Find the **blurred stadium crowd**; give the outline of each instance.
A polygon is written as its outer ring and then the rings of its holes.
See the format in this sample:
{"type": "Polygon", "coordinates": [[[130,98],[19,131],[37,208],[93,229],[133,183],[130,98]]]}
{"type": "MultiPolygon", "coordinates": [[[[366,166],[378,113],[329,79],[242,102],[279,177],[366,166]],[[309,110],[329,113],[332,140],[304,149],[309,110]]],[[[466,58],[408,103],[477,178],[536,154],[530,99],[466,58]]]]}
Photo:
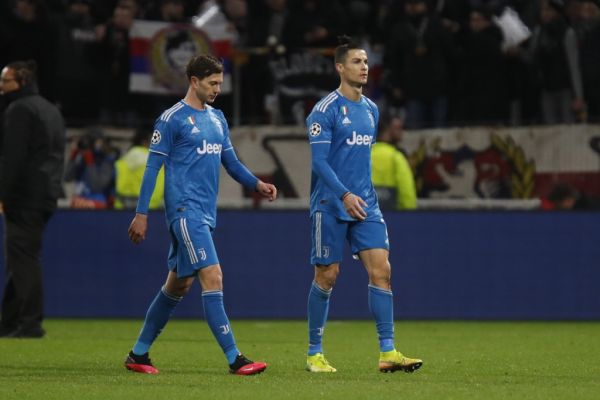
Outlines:
{"type": "MultiPolygon", "coordinates": [[[[19,59],[35,59],[39,66],[39,86],[44,96],[59,104],[70,127],[96,124],[130,127],[153,121],[156,115],[178,98],[134,93],[129,90],[130,68],[129,31],[135,19],[190,23],[201,18],[211,18],[222,23],[233,36],[234,63],[239,67],[233,77],[241,94],[239,124],[300,123],[303,119],[292,108],[281,108],[279,118],[273,111],[273,93],[277,92],[277,60],[298,52],[319,50],[323,54],[336,45],[336,36],[345,33],[360,39],[370,53],[371,81],[366,93],[378,102],[384,113],[404,116],[407,129],[464,125],[491,124],[512,125],[600,121],[600,11],[596,1],[590,0],[280,0],[11,0],[2,3],[0,13],[0,65],[19,59]],[[503,17],[509,17],[510,21],[502,25],[503,17]]],[[[230,97],[224,95],[217,107],[230,111],[230,97]]],[[[321,86],[329,92],[336,84],[335,79],[321,86]]],[[[309,109],[318,96],[314,96],[302,108],[309,109]]],[[[315,82],[300,82],[299,85],[311,86],[315,82]]]]}

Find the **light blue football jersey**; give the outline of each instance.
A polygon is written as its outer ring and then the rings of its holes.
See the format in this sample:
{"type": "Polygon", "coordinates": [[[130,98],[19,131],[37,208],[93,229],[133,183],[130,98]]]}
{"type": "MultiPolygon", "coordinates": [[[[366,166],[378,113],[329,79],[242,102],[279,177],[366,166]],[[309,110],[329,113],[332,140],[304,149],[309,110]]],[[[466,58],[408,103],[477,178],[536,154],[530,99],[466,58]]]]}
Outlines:
{"type": "Polygon", "coordinates": [[[164,111],[156,121],[149,151],[167,156],[164,164],[165,174],[165,210],[169,225],[177,218],[183,217],[206,224],[213,228],[216,226],[216,209],[222,152],[234,150],[230,141],[228,125],[222,112],[207,105],[204,110],[194,109],[181,100],[168,110],[164,111]]]}
{"type": "MultiPolygon", "coordinates": [[[[379,112],[376,104],[363,95],[359,101],[349,100],[336,90],[323,98],[316,104],[306,120],[309,140],[313,156],[317,146],[329,146],[327,161],[340,181],[348,190],[362,198],[369,205],[364,209],[367,213],[367,220],[380,221],[382,217],[377,198],[371,178],[371,145],[375,143],[379,116],[379,112]]],[[[311,192],[310,209],[311,215],[317,211],[327,212],[333,214],[340,219],[350,221],[354,220],[346,211],[340,198],[313,170],[311,178],[311,192]]]]}

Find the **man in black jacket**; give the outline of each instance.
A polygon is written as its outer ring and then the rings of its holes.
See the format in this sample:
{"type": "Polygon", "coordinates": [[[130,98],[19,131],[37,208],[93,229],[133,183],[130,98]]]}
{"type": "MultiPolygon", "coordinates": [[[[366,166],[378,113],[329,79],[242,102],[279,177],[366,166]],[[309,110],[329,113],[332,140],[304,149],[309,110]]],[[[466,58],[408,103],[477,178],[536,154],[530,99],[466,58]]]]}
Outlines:
{"type": "Polygon", "coordinates": [[[42,337],[45,333],[42,327],[43,311],[42,269],[40,259],[43,233],[48,221],[55,210],[57,200],[62,194],[62,180],[64,164],[65,134],[64,122],[60,112],[55,106],[39,95],[35,81],[36,73],[35,62],[17,62],[9,63],[2,71],[0,77],[0,94],[4,96],[8,106],[4,114],[2,125],[3,136],[0,167],[0,212],[4,214],[5,228],[4,232],[5,240],[7,277],[2,302],[0,328],[0,337],[42,337]]]}

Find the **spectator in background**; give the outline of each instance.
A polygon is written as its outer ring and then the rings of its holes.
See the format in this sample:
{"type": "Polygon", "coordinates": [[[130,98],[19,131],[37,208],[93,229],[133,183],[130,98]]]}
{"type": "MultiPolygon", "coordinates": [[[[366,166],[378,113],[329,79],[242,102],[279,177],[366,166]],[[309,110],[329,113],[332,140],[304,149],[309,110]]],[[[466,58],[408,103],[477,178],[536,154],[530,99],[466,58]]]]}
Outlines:
{"type": "Polygon", "coordinates": [[[249,20],[253,22],[248,26],[246,46],[254,50],[249,54],[248,63],[243,66],[241,72],[241,79],[242,89],[241,93],[243,105],[242,109],[244,122],[253,124],[266,122],[275,123],[278,116],[278,109],[275,95],[266,95],[274,92],[274,78],[268,63],[283,54],[286,50],[283,37],[284,29],[290,16],[287,0],[262,0],[259,4],[249,10],[249,20]],[[259,80],[255,78],[258,76],[267,78],[259,80]]]}
{"type": "Polygon", "coordinates": [[[2,9],[0,14],[0,66],[5,65],[15,60],[35,60],[39,68],[37,81],[40,93],[51,101],[55,100],[57,94],[55,81],[56,71],[55,60],[58,42],[58,22],[56,18],[49,10],[44,0],[17,0],[12,2],[6,2],[6,15],[2,9]]]}
{"type": "Polygon", "coordinates": [[[145,11],[141,6],[140,1],[136,0],[118,0],[116,7],[120,7],[125,8],[131,10],[134,19],[142,19],[144,16],[144,11],[145,11]]]}
{"type": "Polygon", "coordinates": [[[406,0],[406,17],[397,24],[390,35],[386,50],[386,63],[389,69],[391,92],[389,94],[392,103],[402,100],[406,102],[407,114],[406,129],[417,129],[429,127],[443,127],[447,119],[447,95],[454,50],[450,34],[442,25],[438,17],[429,15],[426,0],[406,0]]]}
{"type": "Polygon", "coordinates": [[[337,45],[337,36],[345,31],[345,12],[340,6],[337,0],[322,1],[314,0],[297,0],[289,2],[289,13],[294,17],[289,19],[284,27],[284,43],[288,49],[307,47],[331,47],[337,45]]]}
{"type": "Polygon", "coordinates": [[[378,24],[374,23],[378,17],[378,6],[377,2],[362,0],[348,0],[345,5],[347,22],[346,33],[358,39],[370,41],[380,39],[381,34],[378,30],[378,24]]]}
{"type": "Polygon", "coordinates": [[[100,66],[106,61],[99,58],[99,39],[103,30],[98,28],[91,14],[92,0],[69,0],[69,6],[61,24],[61,31],[58,56],[58,83],[60,90],[58,98],[64,114],[70,125],[80,125],[94,123],[98,115],[100,86],[103,82],[100,66]]]}
{"type": "Polygon", "coordinates": [[[0,327],[0,337],[42,337],[46,333],[42,327],[43,315],[43,293],[41,257],[43,233],[48,222],[56,208],[58,198],[62,196],[62,179],[64,162],[65,130],[64,122],[59,109],[38,94],[36,83],[36,67],[33,61],[27,62],[17,61],[7,65],[0,74],[0,94],[7,98],[9,105],[5,112],[3,120],[3,138],[0,168],[0,213],[4,214],[5,229],[4,233],[7,277],[3,294],[0,327]]]}
{"type": "Polygon", "coordinates": [[[284,26],[286,25],[290,15],[288,11],[288,0],[262,0],[259,4],[249,10],[249,19],[253,22],[249,25],[248,38],[248,46],[253,47],[270,47],[274,48],[279,45],[283,45],[283,38],[284,26]]]}
{"type": "Polygon", "coordinates": [[[600,8],[598,4],[590,0],[582,0],[581,6],[580,45],[579,49],[583,82],[583,89],[587,107],[588,119],[593,122],[600,122],[600,8]]]}
{"type": "Polygon", "coordinates": [[[248,5],[246,0],[222,0],[221,9],[227,21],[225,29],[236,34],[235,45],[240,47],[245,45],[247,38],[247,32],[250,21],[248,19],[248,5]]]}
{"type": "Polygon", "coordinates": [[[185,11],[185,5],[183,0],[162,0],[160,3],[160,20],[167,22],[187,22],[187,19],[185,11]]]}
{"type": "MultiPolygon", "coordinates": [[[[149,153],[148,147],[150,143],[152,128],[140,127],[136,132],[132,141],[132,147],[120,158],[115,162],[116,176],[116,182],[115,209],[134,209],[137,205],[142,181],[149,153]]],[[[151,197],[149,206],[150,210],[162,208],[163,204],[164,182],[164,170],[161,169],[158,175],[155,189],[151,197]]]]}
{"type": "Polygon", "coordinates": [[[99,45],[100,56],[103,61],[103,74],[101,118],[102,122],[123,126],[132,126],[135,122],[136,117],[132,107],[132,97],[129,92],[129,34],[135,15],[134,1],[122,1],[115,7],[112,18],[108,22],[99,45]]]}
{"type": "Polygon", "coordinates": [[[469,15],[471,8],[469,0],[454,0],[450,1],[446,0],[436,0],[434,1],[430,1],[431,12],[439,16],[442,24],[445,29],[451,33],[458,34],[466,29],[468,24],[469,15]]]}
{"type": "Polygon", "coordinates": [[[570,185],[563,183],[555,184],[547,196],[541,198],[541,209],[548,211],[553,210],[569,210],[573,209],[577,201],[578,195],[577,191],[570,185]]]}
{"type": "Polygon", "coordinates": [[[402,210],[417,209],[417,198],[414,179],[410,164],[404,154],[395,146],[402,141],[403,129],[403,120],[398,117],[392,117],[382,125],[376,142],[372,147],[371,153],[372,169],[372,179],[379,201],[380,209],[385,210],[402,210]]]}
{"type": "Polygon", "coordinates": [[[110,141],[106,139],[103,132],[99,128],[91,127],[84,136],[73,141],[70,155],[67,165],[65,177],[66,181],[75,181],[75,192],[71,202],[72,208],[87,209],[101,209],[112,208],[114,200],[115,172],[114,164],[118,156],[118,151],[111,146],[110,141]]]}
{"type": "Polygon", "coordinates": [[[531,45],[530,54],[539,73],[541,82],[541,103],[542,119],[545,124],[572,123],[585,111],[585,106],[579,61],[577,37],[574,30],[569,26],[563,13],[563,0],[547,0],[542,3],[540,15],[541,23],[534,32],[531,45]]]}
{"type": "Polygon", "coordinates": [[[546,211],[557,210],[595,210],[600,209],[600,199],[592,197],[587,195],[568,183],[560,182],[553,186],[547,196],[541,198],[541,209],[546,211]]]}
{"type": "Polygon", "coordinates": [[[502,31],[492,22],[492,13],[485,7],[479,7],[470,12],[469,30],[465,38],[461,60],[461,72],[458,86],[460,91],[459,96],[462,106],[458,120],[473,124],[494,124],[503,123],[508,119],[509,104],[507,88],[506,60],[501,47],[503,39],[502,31]]]}

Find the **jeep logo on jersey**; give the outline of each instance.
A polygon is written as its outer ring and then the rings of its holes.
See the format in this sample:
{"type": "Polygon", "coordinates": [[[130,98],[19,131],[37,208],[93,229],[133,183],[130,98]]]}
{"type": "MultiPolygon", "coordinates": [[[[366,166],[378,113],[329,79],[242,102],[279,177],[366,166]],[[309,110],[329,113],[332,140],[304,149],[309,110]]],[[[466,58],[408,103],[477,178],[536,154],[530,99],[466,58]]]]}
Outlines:
{"type": "Polygon", "coordinates": [[[153,135],[152,133],[151,143],[155,145],[158,144],[161,140],[161,134],[158,130],[154,130],[153,135]]]}
{"type": "Polygon", "coordinates": [[[221,144],[217,144],[207,143],[205,139],[202,142],[202,147],[198,147],[197,149],[197,153],[201,155],[208,154],[220,154],[222,149],[222,145],[221,144]]]}
{"type": "Polygon", "coordinates": [[[347,139],[346,142],[349,145],[363,145],[370,146],[372,142],[372,136],[366,135],[361,135],[356,133],[356,131],[353,131],[353,133],[352,137],[347,139]]]}
{"type": "Polygon", "coordinates": [[[314,137],[319,136],[321,132],[321,128],[320,124],[315,122],[315,123],[312,124],[309,130],[309,132],[310,136],[314,137]]]}

